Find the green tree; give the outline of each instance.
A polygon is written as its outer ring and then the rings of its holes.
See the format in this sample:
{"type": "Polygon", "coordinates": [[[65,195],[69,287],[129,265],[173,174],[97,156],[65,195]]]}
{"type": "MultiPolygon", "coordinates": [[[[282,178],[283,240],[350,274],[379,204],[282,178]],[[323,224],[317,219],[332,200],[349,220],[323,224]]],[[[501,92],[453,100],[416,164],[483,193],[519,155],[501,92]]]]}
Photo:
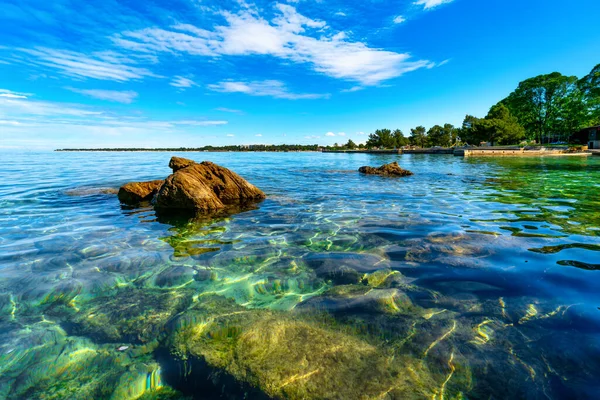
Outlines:
{"type": "Polygon", "coordinates": [[[573,109],[574,104],[567,106],[574,96],[578,96],[579,87],[577,78],[573,76],[565,76],[557,72],[538,76],[521,82],[515,90],[505,99],[501,103],[508,107],[512,115],[516,116],[521,125],[525,128],[527,135],[531,138],[536,138],[541,143],[552,135],[565,136],[572,132],[565,132],[565,129],[572,129],[566,126],[578,125],[580,122],[576,120],[565,124],[565,119],[569,119],[568,114],[569,108],[573,109]]]}
{"type": "Polygon", "coordinates": [[[355,142],[353,142],[350,138],[347,143],[343,146],[346,147],[348,149],[352,150],[356,149],[357,146],[355,142]]]}
{"type": "Polygon", "coordinates": [[[518,143],[521,139],[525,137],[525,130],[518,122],[517,118],[512,116],[508,108],[502,104],[497,104],[492,107],[484,119],[476,119],[473,124],[473,136],[483,141],[489,142],[493,145],[500,144],[513,144],[518,143]]]}
{"type": "Polygon", "coordinates": [[[405,146],[409,143],[408,139],[404,136],[403,132],[399,129],[395,129],[392,134],[393,136],[395,147],[399,148],[405,146]]]}
{"type": "Polygon", "coordinates": [[[371,148],[374,147],[391,148],[395,147],[395,140],[390,129],[377,129],[374,133],[370,134],[367,143],[367,147],[371,148]]]}
{"type": "Polygon", "coordinates": [[[592,71],[578,82],[578,86],[583,94],[585,103],[589,112],[587,125],[595,125],[600,124],[600,63],[592,69],[592,71]]]}
{"type": "Polygon", "coordinates": [[[455,142],[457,137],[457,132],[453,125],[449,124],[445,124],[444,126],[436,125],[429,129],[427,135],[427,139],[430,146],[435,146],[448,147],[452,146],[455,142]]]}
{"type": "Polygon", "coordinates": [[[475,123],[479,119],[471,115],[466,115],[461,128],[458,129],[457,134],[458,138],[462,143],[466,144],[475,145],[480,143],[484,139],[475,135],[479,133],[474,130],[475,123]]]}
{"type": "Polygon", "coordinates": [[[411,129],[410,143],[417,146],[424,147],[426,146],[427,140],[426,131],[425,127],[421,126],[418,126],[418,127],[411,129]]]}

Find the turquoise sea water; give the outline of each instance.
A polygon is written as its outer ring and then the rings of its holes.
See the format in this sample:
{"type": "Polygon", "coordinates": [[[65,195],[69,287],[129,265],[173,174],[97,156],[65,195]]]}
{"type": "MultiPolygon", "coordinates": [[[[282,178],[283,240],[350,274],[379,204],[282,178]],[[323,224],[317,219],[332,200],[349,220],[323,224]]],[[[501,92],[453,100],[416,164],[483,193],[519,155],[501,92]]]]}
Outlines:
{"type": "MultiPolygon", "coordinates": [[[[236,398],[245,397],[343,398],[309,383],[328,377],[381,391],[381,398],[397,398],[406,385],[420,388],[414,398],[597,398],[600,383],[600,157],[528,158],[463,158],[441,155],[382,155],[301,153],[107,153],[5,152],[0,165],[0,398],[236,398]],[[168,160],[174,155],[217,163],[233,170],[265,192],[268,197],[254,209],[228,217],[158,220],[151,207],[125,208],[110,190],[130,181],[160,179],[169,175],[168,160]],[[358,341],[370,348],[367,356],[392,368],[402,358],[408,382],[347,371],[338,375],[336,357],[322,361],[324,351],[316,340],[310,358],[312,327],[349,348],[346,364],[352,364],[358,341]],[[282,373],[266,355],[259,362],[239,349],[240,343],[249,346],[248,335],[266,329],[260,321],[307,330],[303,340],[274,341],[266,351],[297,367],[282,373]],[[356,170],[363,165],[376,166],[393,161],[414,172],[414,176],[396,179],[360,175],[356,170]],[[290,351],[302,345],[305,358],[278,353],[280,345],[290,351]],[[226,301],[233,312],[218,311],[207,301],[226,301]],[[187,331],[186,356],[173,350],[187,331]],[[232,314],[249,312],[245,321],[228,320],[232,314]]],[[[374,398],[367,389],[355,398],[374,398]]]]}

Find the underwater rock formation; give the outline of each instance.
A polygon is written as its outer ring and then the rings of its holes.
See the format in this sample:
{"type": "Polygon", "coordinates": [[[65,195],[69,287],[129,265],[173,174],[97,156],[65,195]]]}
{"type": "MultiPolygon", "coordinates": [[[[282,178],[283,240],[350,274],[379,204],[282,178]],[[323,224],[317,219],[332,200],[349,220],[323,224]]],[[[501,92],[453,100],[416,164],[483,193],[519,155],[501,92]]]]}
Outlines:
{"type": "Polygon", "coordinates": [[[192,160],[178,157],[172,157],[168,165],[174,172],[165,180],[159,180],[148,182],[132,182],[121,187],[118,193],[119,200],[124,204],[134,205],[143,201],[154,200],[155,209],[162,212],[177,211],[190,211],[202,213],[214,212],[233,208],[240,209],[248,204],[262,200],[266,197],[263,192],[230,170],[208,161],[197,163],[192,160]]]}
{"type": "Polygon", "coordinates": [[[186,308],[192,301],[192,291],[184,289],[179,289],[172,291],[165,291],[146,289],[125,288],[111,295],[92,299],[89,303],[80,305],[82,309],[71,317],[69,323],[70,331],[77,335],[85,335],[104,342],[115,342],[148,343],[158,338],[166,322],[174,315],[186,308]]]}
{"type": "Polygon", "coordinates": [[[151,201],[165,181],[163,180],[153,180],[155,181],[143,182],[133,182],[123,185],[118,192],[118,197],[121,202],[126,204],[133,205],[137,204],[143,201],[151,201]]]}
{"type": "Polygon", "coordinates": [[[371,175],[392,176],[409,176],[414,174],[411,171],[405,170],[400,167],[397,162],[392,162],[392,163],[384,165],[378,168],[368,166],[364,166],[359,168],[359,172],[365,174],[371,175]]]}
{"type": "MultiPolygon", "coordinates": [[[[208,212],[222,210],[230,206],[240,206],[247,202],[259,201],[265,198],[265,194],[260,190],[230,170],[210,162],[206,161],[199,164],[195,163],[178,170],[167,178],[157,194],[155,208],[162,211],[169,210],[175,211],[182,210],[208,212]]],[[[181,167],[181,158],[172,164],[181,167]]]]}
{"type": "Polygon", "coordinates": [[[177,331],[170,338],[171,353],[186,363],[194,359],[202,359],[210,366],[231,375],[239,382],[258,388],[270,398],[289,399],[410,399],[431,397],[436,382],[434,376],[420,360],[403,355],[390,353],[376,341],[371,342],[357,336],[318,322],[292,315],[262,310],[248,310],[216,298],[204,303],[180,318],[177,331]]]}

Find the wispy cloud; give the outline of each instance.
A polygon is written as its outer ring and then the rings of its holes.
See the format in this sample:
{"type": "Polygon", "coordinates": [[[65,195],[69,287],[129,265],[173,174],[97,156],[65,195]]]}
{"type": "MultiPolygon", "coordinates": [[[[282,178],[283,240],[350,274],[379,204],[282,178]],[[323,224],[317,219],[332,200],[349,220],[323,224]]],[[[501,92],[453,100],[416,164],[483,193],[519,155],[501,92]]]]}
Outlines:
{"type": "Polygon", "coordinates": [[[16,99],[25,99],[30,96],[31,96],[31,94],[25,93],[21,93],[12,91],[5,89],[0,89],[0,97],[16,99]]]}
{"type": "Polygon", "coordinates": [[[335,133],[331,132],[328,132],[324,135],[328,137],[332,137],[336,136],[335,133]]]}
{"type": "MultiPolygon", "coordinates": [[[[115,44],[131,51],[148,54],[165,53],[185,53],[198,56],[217,57],[224,56],[261,55],[311,66],[313,70],[331,77],[358,82],[363,85],[376,85],[381,82],[421,68],[429,67],[433,64],[426,60],[413,60],[409,53],[398,53],[370,47],[365,43],[351,40],[345,32],[333,32],[324,21],[311,19],[301,14],[291,5],[278,3],[274,5],[278,15],[270,21],[260,16],[258,9],[249,6],[236,13],[225,11],[220,12],[228,24],[208,30],[187,24],[175,24],[169,30],[156,27],[133,31],[126,31],[111,37],[115,44]]],[[[426,0],[430,1],[449,1],[447,0],[426,0]]]]}
{"type": "Polygon", "coordinates": [[[74,51],[54,49],[41,47],[31,49],[20,48],[16,50],[31,56],[22,61],[32,65],[53,68],[65,75],[77,78],[92,78],[102,80],[110,80],[122,82],[147,77],[158,77],[146,68],[131,65],[137,62],[132,59],[115,52],[99,52],[88,55],[74,51]]]}
{"type": "Polygon", "coordinates": [[[413,4],[418,5],[423,5],[425,10],[429,10],[444,4],[453,2],[455,0],[418,0],[413,4]]]}
{"type": "Polygon", "coordinates": [[[223,107],[219,107],[214,109],[217,111],[231,113],[239,114],[243,114],[243,111],[235,109],[232,109],[223,107]]]}
{"type": "Polygon", "coordinates": [[[192,80],[188,78],[180,76],[175,76],[171,82],[170,81],[170,85],[179,88],[188,88],[193,86],[197,86],[197,84],[192,80]]]}
{"type": "Polygon", "coordinates": [[[293,100],[306,99],[312,99],[327,98],[331,95],[327,94],[295,93],[288,90],[283,82],[274,80],[267,80],[265,81],[255,81],[251,82],[233,81],[223,81],[216,84],[211,84],[207,86],[210,90],[219,92],[232,93],[242,93],[254,96],[268,96],[276,98],[293,100]]]}
{"type": "Polygon", "coordinates": [[[9,125],[16,126],[20,125],[20,122],[11,120],[0,120],[0,125],[9,125]]]}
{"type": "Polygon", "coordinates": [[[257,134],[254,136],[258,137],[262,137],[264,135],[261,134],[257,134]]]}
{"type": "Polygon", "coordinates": [[[70,87],[66,87],[66,89],[76,93],[82,94],[86,96],[98,99],[121,103],[128,104],[132,103],[138,95],[138,93],[134,91],[118,91],[112,90],[90,89],[79,89],[70,87]]]}
{"type": "Polygon", "coordinates": [[[406,21],[406,18],[400,14],[393,19],[393,22],[396,24],[400,24],[406,21]]]}
{"type": "Polygon", "coordinates": [[[91,110],[82,106],[43,101],[34,101],[26,99],[18,99],[0,98],[0,114],[19,116],[65,116],[86,117],[99,115],[103,112],[91,110]]]}
{"type": "Polygon", "coordinates": [[[233,137],[236,135],[232,134],[228,134],[225,136],[229,137],[233,137]]]}

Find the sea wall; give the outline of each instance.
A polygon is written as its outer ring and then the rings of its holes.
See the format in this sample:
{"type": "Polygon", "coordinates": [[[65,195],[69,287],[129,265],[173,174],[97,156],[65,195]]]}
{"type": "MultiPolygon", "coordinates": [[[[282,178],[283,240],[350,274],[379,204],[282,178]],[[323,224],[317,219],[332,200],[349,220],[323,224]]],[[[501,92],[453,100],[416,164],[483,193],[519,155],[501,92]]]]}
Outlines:
{"type": "Polygon", "coordinates": [[[527,157],[530,156],[552,156],[575,155],[585,156],[590,154],[582,151],[573,151],[566,147],[555,148],[535,147],[530,148],[526,147],[488,147],[486,148],[472,148],[454,149],[454,155],[457,156],[471,157],[492,156],[496,157],[509,156],[527,157]]]}

